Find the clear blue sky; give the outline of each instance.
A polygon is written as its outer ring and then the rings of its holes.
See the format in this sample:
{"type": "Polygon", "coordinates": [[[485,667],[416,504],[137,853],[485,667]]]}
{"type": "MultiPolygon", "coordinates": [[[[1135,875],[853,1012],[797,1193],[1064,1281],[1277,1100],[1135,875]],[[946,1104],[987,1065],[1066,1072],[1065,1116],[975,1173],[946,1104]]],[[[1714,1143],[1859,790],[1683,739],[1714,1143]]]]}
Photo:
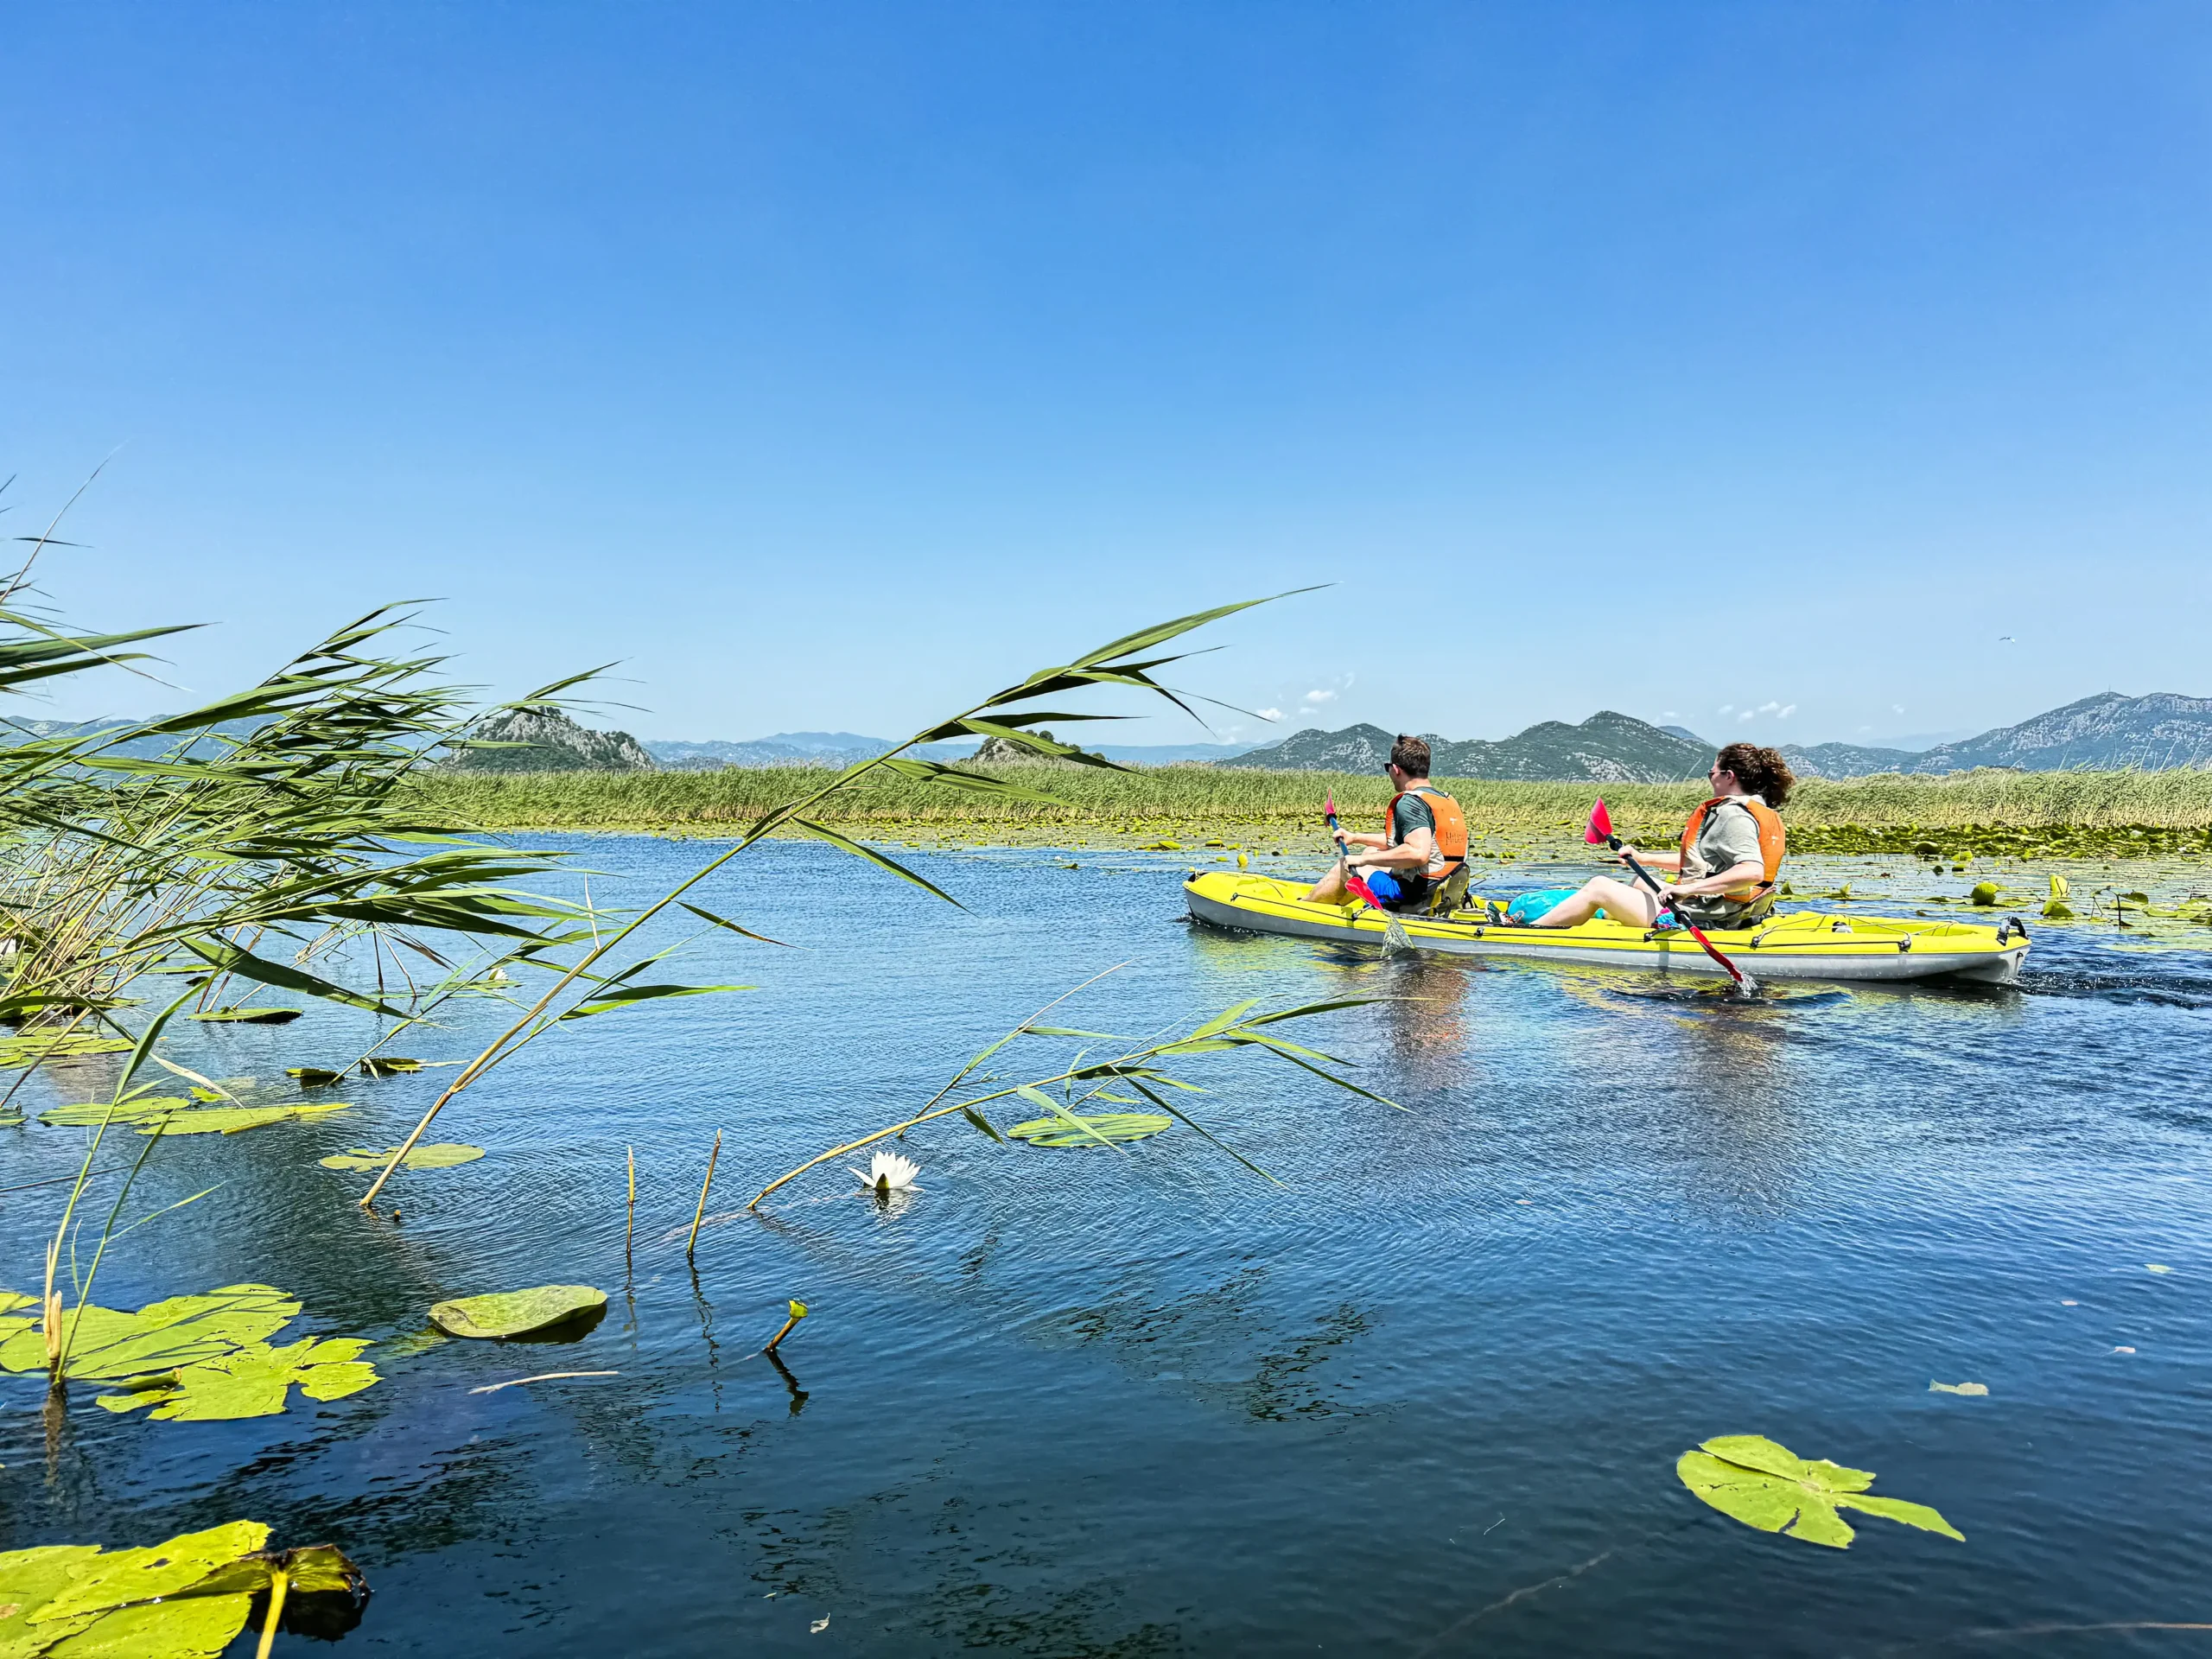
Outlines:
{"type": "MultiPolygon", "coordinates": [[[[2212,694],[2212,6],[2184,3],[1293,3],[136,5],[13,5],[0,131],[0,461],[21,533],[118,444],[47,586],[84,623],[216,622],[175,649],[172,678],[199,693],[256,676],[327,624],[385,598],[435,594],[466,675],[507,692],[606,658],[626,658],[642,735],[739,738],[793,727],[900,734],[1001,677],[1160,615],[1315,581],[1345,584],[1236,620],[1185,682],[1285,719],[1490,736],[1605,708],[1776,741],[1984,728],[2106,688],[2212,694]]],[[[54,713],[150,712],[181,694],[118,680],[67,693],[54,713]]],[[[1192,741],[1190,727],[1147,720],[1122,741],[1192,741]]]]}

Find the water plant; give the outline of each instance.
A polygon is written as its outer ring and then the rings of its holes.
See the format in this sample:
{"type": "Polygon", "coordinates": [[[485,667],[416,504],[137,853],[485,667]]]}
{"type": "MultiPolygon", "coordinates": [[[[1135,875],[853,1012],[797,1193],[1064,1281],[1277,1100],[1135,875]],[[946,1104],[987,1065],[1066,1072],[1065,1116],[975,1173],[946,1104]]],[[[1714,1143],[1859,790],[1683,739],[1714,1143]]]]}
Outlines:
{"type": "Polygon", "coordinates": [[[587,1285],[548,1285],[511,1292],[480,1294],[439,1302],[429,1310],[430,1319],[438,1329],[455,1337],[487,1339],[514,1338],[556,1327],[605,1309],[606,1294],[587,1285]]]}
{"type": "Polygon", "coordinates": [[[368,1590],[364,1574],[341,1551],[328,1544],[268,1551],[268,1525],[240,1520],[144,1547],[109,1551],[98,1545],[56,1545],[0,1553],[0,1652],[13,1659],[36,1659],[36,1656],[145,1655],[149,1659],[213,1659],[246,1627],[256,1598],[267,1598],[258,1656],[266,1659],[276,1631],[309,1602],[321,1603],[321,1622],[341,1629],[356,1621],[368,1590]]]}
{"type": "Polygon", "coordinates": [[[1083,1109],[1094,1100],[1126,1106],[1141,1103],[1114,1090],[1128,1089],[1156,1109],[1156,1115],[1184,1124],[1241,1165],[1271,1182],[1276,1179],[1203,1128],[1171,1096],[1204,1090],[1166,1070],[1161,1062],[1240,1052],[1274,1055],[1349,1092],[1397,1109],[1394,1103],[1339,1075],[1344,1060],[1290,1041],[1268,1027],[1370,1002],[1375,999],[1341,999],[1261,1013],[1256,999],[1239,1003],[1179,1035],[1119,1049],[1100,1060],[1082,1050],[1070,1065],[1026,1081],[1006,1081],[982,1070],[993,1058],[1023,1039],[1060,1039],[1119,1042],[1104,1033],[1045,1026],[1042,1015],[1102,977],[1100,974],[1048,1004],[968,1061],[922,1107],[899,1121],[831,1147],[768,1183],[746,1206],[753,1210],[780,1187],[816,1167],[927,1123],[957,1115],[995,1143],[1013,1132],[995,1128],[982,1109],[997,1101],[1016,1098],[1045,1109],[1047,1117],[1017,1126],[1031,1132],[1020,1138],[1035,1140],[1039,1122],[1056,1125],[1067,1138],[1054,1144],[1102,1146],[1120,1151],[1136,1135],[1111,1132],[1118,1115],[1086,1115],[1083,1109]]]}
{"type": "Polygon", "coordinates": [[[1804,1460],[1765,1436],[1729,1435],[1709,1440],[1679,1458],[1676,1472],[1685,1486],[1701,1501],[1745,1525],[1830,1548],[1847,1548],[1856,1534],[1837,1512],[1843,1508],[1875,1515],[1963,1541],[1963,1536],[1931,1507],[1867,1493],[1876,1477],[1872,1472],[1844,1467],[1827,1459],[1804,1460]]]}

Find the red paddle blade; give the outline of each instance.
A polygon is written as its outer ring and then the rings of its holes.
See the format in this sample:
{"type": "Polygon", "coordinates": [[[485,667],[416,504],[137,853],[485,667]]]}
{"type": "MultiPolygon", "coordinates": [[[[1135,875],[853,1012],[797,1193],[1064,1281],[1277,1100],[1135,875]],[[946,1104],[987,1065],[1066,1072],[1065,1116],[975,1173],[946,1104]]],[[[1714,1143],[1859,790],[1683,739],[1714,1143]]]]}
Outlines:
{"type": "Polygon", "coordinates": [[[1333,794],[1332,790],[1325,798],[1324,810],[1325,816],[1333,818],[1336,814],[1336,810],[1333,801],[1333,794]]]}
{"type": "Polygon", "coordinates": [[[1381,912],[1384,908],[1363,879],[1356,874],[1346,871],[1345,886],[1349,891],[1368,906],[1381,912]]]}
{"type": "Polygon", "coordinates": [[[1588,827],[1586,832],[1586,842],[1594,845],[1605,844],[1612,835],[1612,828],[1607,809],[1600,798],[1596,803],[1590,816],[1588,827]]]}

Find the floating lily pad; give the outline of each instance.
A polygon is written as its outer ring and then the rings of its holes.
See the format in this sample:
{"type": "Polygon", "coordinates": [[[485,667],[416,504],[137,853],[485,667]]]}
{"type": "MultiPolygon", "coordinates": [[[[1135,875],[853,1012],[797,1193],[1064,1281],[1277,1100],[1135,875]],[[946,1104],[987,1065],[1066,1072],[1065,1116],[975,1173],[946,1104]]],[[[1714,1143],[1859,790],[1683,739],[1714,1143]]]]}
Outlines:
{"type": "Polygon", "coordinates": [[[329,1086],[340,1081],[344,1074],[340,1071],[310,1066],[286,1068],[287,1075],[295,1078],[302,1089],[329,1086]]]}
{"type": "MultiPolygon", "coordinates": [[[[131,1313],[95,1306],[65,1310],[62,1319],[68,1354],[66,1374],[72,1378],[113,1382],[202,1363],[265,1341],[302,1310],[298,1300],[267,1285],[243,1284],[154,1302],[131,1313]]],[[[16,1328],[0,1343],[0,1369],[16,1372],[43,1371],[47,1363],[43,1335],[29,1319],[9,1319],[16,1328]]]]}
{"type": "Polygon", "coordinates": [[[288,1391],[296,1382],[308,1398],[327,1402],[359,1392],[381,1380],[372,1366],[359,1358],[369,1344],[361,1339],[306,1338],[280,1349],[257,1343],[219,1358],[126,1382],[121,1393],[97,1396],[97,1404],[117,1414],[151,1405],[150,1417],[164,1421],[219,1421],[278,1414],[286,1409],[288,1391]]]}
{"type": "MultiPolygon", "coordinates": [[[[403,1166],[414,1169],[451,1167],[478,1160],[486,1155],[484,1148],[463,1143],[427,1143],[416,1146],[401,1161],[403,1166]]],[[[399,1147],[392,1147],[379,1153],[365,1148],[356,1148],[318,1160],[324,1167],[361,1170],[381,1169],[399,1147]]]]}
{"type": "Polygon", "coordinates": [[[302,1010],[291,1008],[238,1007],[197,1013],[188,1016],[194,1020],[204,1022],[232,1022],[275,1025],[287,1023],[302,1016],[302,1010]]]}
{"type": "MultiPolygon", "coordinates": [[[[1084,1115],[1081,1120],[1099,1135],[1114,1143],[1133,1142],[1160,1133],[1170,1128],[1173,1120],[1166,1115],[1139,1112],[1084,1115]]],[[[1096,1147],[1100,1143],[1064,1119],[1053,1116],[1014,1124],[1004,1132],[1008,1135],[1036,1146],[1052,1147],[1096,1147]]]]}
{"type": "Polygon", "coordinates": [[[13,1659],[213,1659],[244,1630],[256,1595],[270,1587],[275,1572],[285,1572],[289,1586],[281,1624],[288,1630],[343,1631],[348,1621],[330,1615],[341,1609],[356,1623],[366,1586],[358,1568],[332,1545],[311,1546],[291,1551],[263,1551],[269,1528],[243,1521],[172,1539],[150,1548],[106,1552],[95,1546],[64,1545],[0,1553],[0,1657],[13,1659]],[[299,1614],[321,1621],[315,1627],[295,1619],[299,1614]]]}
{"type": "MultiPolygon", "coordinates": [[[[249,1106],[207,1106],[176,1097],[141,1098],[115,1108],[111,1122],[137,1125],[140,1135],[233,1134],[295,1120],[310,1120],[350,1109],[348,1103],[321,1102],[249,1106]]],[[[41,1114],[41,1122],[57,1127],[96,1127],[108,1119],[109,1107],[102,1103],[54,1108],[41,1114]]]]}
{"type": "Polygon", "coordinates": [[[456,1337],[486,1338],[513,1338],[548,1329],[605,1307],[606,1294],[588,1286],[556,1285],[457,1299],[435,1304],[429,1311],[429,1318],[437,1327],[456,1337]]]}
{"type": "Polygon", "coordinates": [[[134,1045],[128,1039],[79,1033],[45,1034],[35,1033],[0,1038],[0,1069],[27,1067],[46,1060],[129,1052],[134,1045]]]}
{"type": "Polygon", "coordinates": [[[365,1077],[378,1077],[417,1072],[423,1068],[424,1062],[419,1059],[397,1057],[371,1057],[359,1062],[359,1069],[365,1077]]]}
{"type": "Polygon", "coordinates": [[[41,1122],[55,1127],[98,1127],[104,1122],[127,1124],[161,1119],[191,1108],[193,1102],[184,1097],[143,1096],[110,1107],[109,1103],[91,1103],[52,1108],[39,1114],[41,1122]]]}
{"type": "Polygon", "coordinates": [[[1846,1548],[1856,1535],[1837,1511],[1851,1508],[1963,1541],[1963,1537],[1935,1509],[1896,1499],[1867,1496],[1874,1473],[1840,1466],[1828,1460],[1806,1461],[1763,1435],[1732,1435],[1712,1439],[1678,1459],[1677,1475],[1697,1498],[1748,1526],[1828,1547],[1846,1548]]]}

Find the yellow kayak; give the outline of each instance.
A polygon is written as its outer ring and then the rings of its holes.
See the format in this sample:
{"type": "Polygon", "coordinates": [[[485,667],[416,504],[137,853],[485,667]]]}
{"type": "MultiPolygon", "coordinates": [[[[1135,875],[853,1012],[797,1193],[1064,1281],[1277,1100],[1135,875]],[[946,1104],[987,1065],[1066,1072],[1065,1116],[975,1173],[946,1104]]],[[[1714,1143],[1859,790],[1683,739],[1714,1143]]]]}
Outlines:
{"type": "MultiPolygon", "coordinates": [[[[1799,912],[1772,916],[1755,927],[1711,933],[1714,944],[1757,978],[1896,982],[1940,979],[2008,984],[2017,982],[2029,944],[2024,924],[2012,918],[2000,926],[1799,912]]],[[[1720,976],[1722,971],[1685,931],[1644,929],[1602,919],[1561,930],[1497,925],[1480,909],[1462,909],[1447,915],[1402,914],[1399,920],[1419,949],[1457,955],[1497,955],[1675,974],[1720,976]]],[[[1190,914],[1198,921],[1229,929],[1376,944],[1383,941],[1383,918],[1355,900],[1340,906],[1306,901],[1306,885],[1254,874],[1215,871],[1194,875],[1185,885],[1190,914]]]]}

